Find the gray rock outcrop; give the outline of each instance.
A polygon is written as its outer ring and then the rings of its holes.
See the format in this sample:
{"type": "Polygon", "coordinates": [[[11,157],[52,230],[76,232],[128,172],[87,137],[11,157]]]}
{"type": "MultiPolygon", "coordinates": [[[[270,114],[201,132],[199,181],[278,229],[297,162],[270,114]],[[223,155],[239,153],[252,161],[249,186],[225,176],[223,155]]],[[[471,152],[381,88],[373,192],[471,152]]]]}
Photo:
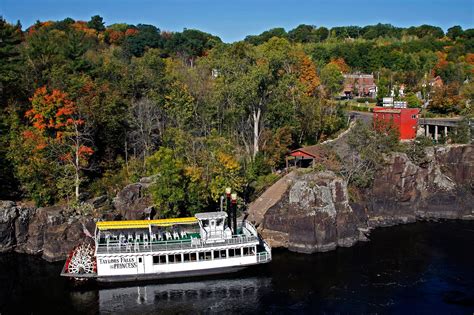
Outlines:
{"type": "Polygon", "coordinates": [[[330,172],[316,172],[294,176],[293,182],[277,203],[263,214],[263,220],[259,230],[272,246],[286,247],[293,251],[304,252],[327,251],[339,246],[350,246],[360,240],[365,240],[371,228],[414,222],[420,219],[474,219],[474,162],[473,145],[455,145],[430,148],[426,150],[427,160],[421,165],[415,165],[404,153],[394,153],[386,157],[385,163],[377,172],[371,188],[359,191],[350,199],[346,185],[343,179],[330,172]]]}
{"type": "Polygon", "coordinates": [[[261,233],[272,246],[284,246],[294,251],[308,253],[331,250],[339,246],[351,246],[360,239],[358,227],[359,223],[358,218],[349,204],[347,186],[343,180],[331,172],[305,174],[294,179],[293,184],[278,203],[267,211],[264,218],[261,233]]]}
{"type": "Polygon", "coordinates": [[[113,206],[119,213],[123,219],[131,220],[144,219],[148,217],[152,212],[152,202],[150,196],[146,194],[146,189],[151,185],[152,181],[150,178],[143,178],[140,182],[131,184],[122,189],[113,200],[113,206]]]}

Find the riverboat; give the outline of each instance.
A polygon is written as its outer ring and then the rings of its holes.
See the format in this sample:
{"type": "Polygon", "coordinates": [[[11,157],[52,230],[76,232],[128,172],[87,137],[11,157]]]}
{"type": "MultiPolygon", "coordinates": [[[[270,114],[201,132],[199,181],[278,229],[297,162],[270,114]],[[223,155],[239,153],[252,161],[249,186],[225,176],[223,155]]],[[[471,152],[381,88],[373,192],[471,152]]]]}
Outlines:
{"type": "Polygon", "coordinates": [[[94,279],[99,282],[114,282],[161,279],[210,275],[234,272],[250,266],[271,262],[271,248],[259,235],[255,227],[250,222],[243,220],[240,224],[229,222],[227,213],[223,211],[199,213],[193,217],[170,219],[148,220],[110,221],[97,221],[93,240],[89,244],[85,243],[77,247],[70,253],[60,275],[78,280],[94,279]]]}

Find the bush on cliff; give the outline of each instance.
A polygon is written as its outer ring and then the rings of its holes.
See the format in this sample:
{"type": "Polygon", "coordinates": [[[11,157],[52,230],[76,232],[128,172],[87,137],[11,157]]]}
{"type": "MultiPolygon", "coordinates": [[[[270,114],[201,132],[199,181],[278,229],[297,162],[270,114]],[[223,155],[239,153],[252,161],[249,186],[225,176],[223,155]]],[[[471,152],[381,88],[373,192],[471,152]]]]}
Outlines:
{"type": "Polygon", "coordinates": [[[383,129],[375,130],[370,126],[358,120],[348,138],[348,142],[349,150],[347,156],[343,157],[343,165],[341,171],[341,175],[346,179],[348,183],[360,188],[365,188],[370,186],[373,181],[375,172],[384,162],[384,155],[391,152],[398,151],[401,147],[398,139],[399,135],[396,129],[389,126],[383,129]]]}

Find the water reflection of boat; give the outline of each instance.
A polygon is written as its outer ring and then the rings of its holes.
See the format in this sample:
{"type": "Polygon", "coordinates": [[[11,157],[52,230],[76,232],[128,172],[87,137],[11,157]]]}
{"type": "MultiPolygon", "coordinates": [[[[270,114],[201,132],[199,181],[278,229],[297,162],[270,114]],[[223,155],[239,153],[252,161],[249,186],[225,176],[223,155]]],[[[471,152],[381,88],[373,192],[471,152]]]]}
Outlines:
{"type": "Polygon", "coordinates": [[[231,310],[233,306],[237,306],[242,310],[242,304],[257,305],[259,297],[263,294],[263,290],[271,285],[271,278],[266,278],[255,277],[243,279],[229,279],[209,280],[196,282],[161,284],[128,287],[122,288],[105,288],[99,290],[99,311],[102,313],[114,313],[118,311],[127,309],[127,312],[139,312],[152,307],[161,311],[184,312],[201,312],[206,310],[216,312],[231,310]]]}

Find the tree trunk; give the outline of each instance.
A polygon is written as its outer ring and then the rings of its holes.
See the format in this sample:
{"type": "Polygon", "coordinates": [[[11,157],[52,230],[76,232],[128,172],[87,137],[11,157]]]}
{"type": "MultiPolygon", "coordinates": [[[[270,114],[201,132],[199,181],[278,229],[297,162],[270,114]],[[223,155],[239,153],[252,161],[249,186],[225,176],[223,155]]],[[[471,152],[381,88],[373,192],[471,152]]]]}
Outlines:
{"type": "Polygon", "coordinates": [[[76,201],[79,201],[79,196],[80,192],[79,188],[80,184],[79,167],[80,167],[79,160],[79,147],[76,143],[75,162],[75,193],[76,201]]]}
{"type": "Polygon", "coordinates": [[[254,159],[259,151],[259,143],[260,129],[259,131],[260,122],[261,110],[259,107],[257,110],[253,112],[253,157],[254,159]]]}

